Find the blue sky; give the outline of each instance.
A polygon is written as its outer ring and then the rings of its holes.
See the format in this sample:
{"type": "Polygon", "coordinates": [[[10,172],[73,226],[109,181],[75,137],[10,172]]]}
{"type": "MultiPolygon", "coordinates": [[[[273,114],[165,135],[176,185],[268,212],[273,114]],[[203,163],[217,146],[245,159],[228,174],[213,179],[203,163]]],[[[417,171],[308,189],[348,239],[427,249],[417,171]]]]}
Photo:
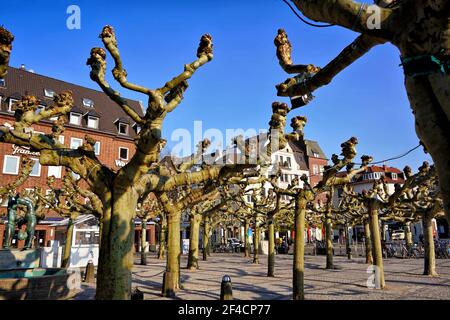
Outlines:
{"type": "MultiPolygon", "coordinates": [[[[233,128],[266,129],[271,113],[271,102],[289,100],[276,96],[275,85],[285,80],[287,76],[278,65],[273,40],[279,27],[286,30],[294,47],[293,58],[295,63],[312,63],[322,67],[358,35],[339,27],[325,28],[313,28],[302,23],[281,0],[239,1],[235,0],[109,1],[53,1],[3,0],[0,22],[15,35],[11,65],[17,67],[22,63],[35,72],[96,89],[97,85],[89,79],[89,69],[85,63],[91,47],[103,45],[98,37],[103,26],[109,24],[114,27],[129,80],[153,88],[158,87],[182,71],[183,65],[194,60],[200,36],[204,33],[212,34],[214,41],[214,60],[199,70],[190,81],[190,86],[181,105],[168,117],[164,127],[164,136],[170,139],[173,129],[182,128],[193,131],[195,121],[201,120],[204,129],[215,128],[222,130],[233,128]],[[81,8],[81,30],[70,30],[66,27],[67,7],[74,4],[81,8]]],[[[343,72],[328,86],[315,91],[316,98],[310,105],[292,112],[289,116],[304,115],[308,117],[306,138],[319,141],[327,156],[340,152],[340,144],[352,136],[358,136],[360,154],[370,154],[378,161],[400,154],[419,144],[414,128],[414,119],[405,93],[398,49],[387,44],[376,48],[343,72]]],[[[400,160],[388,164],[402,168],[407,164],[415,168],[430,158],[420,149],[400,160]]],[[[145,96],[121,89],[122,96],[145,101],[145,96]]],[[[107,57],[110,68],[112,59],[107,57]]]]}

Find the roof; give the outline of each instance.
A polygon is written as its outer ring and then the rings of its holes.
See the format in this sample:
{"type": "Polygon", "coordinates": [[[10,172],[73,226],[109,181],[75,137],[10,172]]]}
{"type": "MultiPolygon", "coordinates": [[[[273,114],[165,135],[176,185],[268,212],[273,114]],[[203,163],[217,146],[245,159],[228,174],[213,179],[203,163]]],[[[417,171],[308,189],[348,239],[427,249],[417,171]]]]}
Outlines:
{"type": "MultiPolygon", "coordinates": [[[[52,98],[45,97],[44,89],[49,89],[57,93],[68,90],[72,90],[74,101],[74,110],[84,115],[87,113],[95,111],[100,119],[99,124],[98,131],[118,135],[118,130],[114,121],[117,119],[125,119],[127,123],[133,123],[123,110],[112,101],[106,94],[101,91],[91,89],[67,82],[13,67],[8,67],[8,74],[5,79],[5,87],[0,87],[0,95],[6,98],[11,97],[15,99],[19,99],[24,95],[34,95],[41,100],[42,104],[48,106],[53,104],[52,98]],[[83,103],[84,98],[91,99],[94,103],[94,107],[86,107],[83,103]]],[[[140,102],[135,100],[127,99],[130,107],[140,115],[144,114],[143,108],[140,102]]],[[[86,128],[87,128],[87,119],[83,119],[81,127],[86,128]]],[[[5,103],[4,105],[0,107],[0,111],[7,111],[7,107],[5,103]]],[[[134,138],[134,132],[130,129],[130,138],[134,138]]],[[[66,127],[80,127],[75,125],[67,124],[66,127]]]]}
{"type": "Polygon", "coordinates": [[[328,160],[325,154],[317,141],[309,140],[305,140],[307,155],[308,157],[315,158],[319,158],[323,159],[328,160]],[[319,155],[318,157],[314,156],[314,154],[318,154],[319,155]]]}
{"type": "Polygon", "coordinates": [[[301,170],[309,171],[308,164],[307,156],[306,154],[304,148],[301,147],[301,143],[297,141],[288,141],[289,145],[292,149],[292,150],[295,160],[300,167],[301,170]]]}
{"type": "Polygon", "coordinates": [[[402,171],[398,169],[393,167],[383,166],[376,166],[375,165],[368,167],[368,168],[366,172],[368,173],[379,172],[388,172],[400,174],[402,173],[402,171]]]}

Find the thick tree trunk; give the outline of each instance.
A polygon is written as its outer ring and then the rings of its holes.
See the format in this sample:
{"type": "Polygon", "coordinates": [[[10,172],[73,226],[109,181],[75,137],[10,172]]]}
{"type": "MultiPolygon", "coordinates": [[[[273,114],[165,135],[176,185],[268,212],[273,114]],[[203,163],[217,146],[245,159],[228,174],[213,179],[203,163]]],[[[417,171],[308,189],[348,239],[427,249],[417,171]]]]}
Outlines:
{"type": "Polygon", "coordinates": [[[147,229],[147,219],[142,219],[141,224],[141,238],[140,236],[141,244],[141,265],[147,265],[146,255],[147,241],[146,237],[147,229]]]}
{"type": "Polygon", "coordinates": [[[202,235],[203,241],[203,250],[202,254],[203,258],[203,261],[207,261],[207,257],[209,254],[209,248],[210,240],[209,242],[210,226],[209,217],[205,217],[203,227],[203,237],[202,235]]]}
{"type": "Polygon", "coordinates": [[[404,227],[405,234],[406,246],[409,253],[410,251],[413,246],[413,242],[411,228],[411,222],[406,222],[405,226],[404,227]]]}
{"type": "Polygon", "coordinates": [[[68,268],[70,264],[70,260],[72,243],[73,234],[74,226],[72,218],[70,218],[68,224],[67,232],[66,235],[66,239],[64,248],[64,252],[62,261],[61,268],[68,268]]]}
{"type": "Polygon", "coordinates": [[[372,244],[370,228],[370,225],[368,220],[365,220],[364,223],[365,241],[366,261],[367,264],[373,264],[372,244]]]}
{"type": "Polygon", "coordinates": [[[167,223],[165,220],[161,222],[159,230],[159,242],[158,259],[161,260],[165,259],[166,247],[167,227],[167,223]]]}
{"type": "Polygon", "coordinates": [[[446,92],[450,82],[450,75],[444,75],[437,72],[428,76],[423,76],[415,78],[410,77],[406,77],[405,83],[412,110],[415,116],[416,131],[418,136],[430,154],[432,158],[438,174],[441,194],[444,202],[444,210],[446,213],[448,221],[450,221],[450,161],[448,160],[450,152],[450,117],[449,98],[446,92]]]}
{"type": "Polygon", "coordinates": [[[111,208],[110,211],[106,209],[103,213],[102,245],[100,248],[100,253],[99,264],[97,274],[97,282],[96,299],[104,300],[129,300],[131,297],[131,271],[133,266],[134,250],[134,208],[136,208],[138,197],[134,191],[125,187],[127,185],[123,181],[114,183],[114,194],[110,202],[108,193],[107,198],[103,203],[105,208],[111,208]]]}
{"type": "Polygon", "coordinates": [[[370,230],[372,238],[372,251],[374,260],[373,264],[375,268],[376,276],[376,280],[375,287],[378,289],[383,289],[385,286],[383,259],[381,239],[379,224],[378,211],[378,206],[372,204],[369,206],[370,224],[370,230]]]}
{"type": "Polygon", "coordinates": [[[169,214],[167,218],[168,226],[167,260],[167,263],[163,281],[162,296],[167,297],[173,297],[175,293],[179,288],[179,281],[180,269],[179,271],[181,253],[180,246],[180,230],[181,232],[180,223],[180,213],[169,214]]]}
{"type": "Polygon", "coordinates": [[[304,292],[304,262],[305,240],[304,241],[305,233],[305,220],[307,200],[297,200],[295,206],[295,224],[294,228],[295,232],[294,247],[293,279],[293,300],[304,300],[305,297],[304,292]]]}
{"type": "Polygon", "coordinates": [[[345,229],[346,247],[346,251],[347,257],[350,261],[352,259],[352,255],[350,239],[349,232],[348,233],[349,228],[348,224],[345,224],[345,229]]]}
{"type": "Polygon", "coordinates": [[[325,221],[325,226],[326,254],[326,269],[334,269],[333,258],[333,246],[332,231],[331,212],[327,212],[326,214],[325,221]]]}
{"type": "Polygon", "coordinates": [[[436,269],[435,247],[434,242],[433,231],[432,218],[424,216],[422,220],[424,237],[425,254],[424,257],[424,275],[434,276],[438,276],[436,269]]]}
{"type": "Polygon", "coordinates": [[[267,276],[270,277],[274,277],[275,265],[275,229],[274,224],[272,218],[270,218],[268,229],[269,244],[268,259],[268,269],[267,276]]]}
{"type": "Polygon", "coordinates": [[[255,231],[253,236],[254,248],[253,260],[253,264],[259,264],[259,251],[260,233],[260,229],[257,223],[255,223],[255,231]]]}
{"type": "Polygon", "coordinates": [[[201,219],[201,215],[197,214],[192,214],[190,218],[190,230],[189,249],[189,253],[188,257],[187,268],[191,270],[195,270],[199,268],[198,262],[199,258],[199,236],[201,219]]]}
{"type": "Polygon", "coordinates": [[[245,219],[244,224],[244,234],[245,250],[244,257],[250,258],[250,243],[248,233],[249,227],[249,223],[248,219],[245,219]]]}

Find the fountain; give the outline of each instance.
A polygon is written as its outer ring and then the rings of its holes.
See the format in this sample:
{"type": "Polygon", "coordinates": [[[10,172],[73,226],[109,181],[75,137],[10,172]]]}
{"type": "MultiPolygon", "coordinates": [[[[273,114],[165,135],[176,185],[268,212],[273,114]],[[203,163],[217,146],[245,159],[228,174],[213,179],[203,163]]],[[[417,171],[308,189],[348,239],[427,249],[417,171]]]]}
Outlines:
{"type": "Polygon", "coordinates": [[[15,196],[9,196],[8,207],[8,220],[3,248],[0,252],[0,300],[33,300],[56,299],[67,299],[74,295],[80,282],[80,276],[79,272],[71,273],[67,269],[57,268],[40,268],[40,249],[32,249],[36,219],[34,207],[32,200],[26,197],[22,198],[18,194],[15,196]],[[17,207],[21,205],[25,206],[27,210],[25,217],[26,223],[26,231],[19,229],[18,238],[25,241],[25,245],[24,249],[10,249],[10,244],[16,227],[17,219],[17,207]]]}

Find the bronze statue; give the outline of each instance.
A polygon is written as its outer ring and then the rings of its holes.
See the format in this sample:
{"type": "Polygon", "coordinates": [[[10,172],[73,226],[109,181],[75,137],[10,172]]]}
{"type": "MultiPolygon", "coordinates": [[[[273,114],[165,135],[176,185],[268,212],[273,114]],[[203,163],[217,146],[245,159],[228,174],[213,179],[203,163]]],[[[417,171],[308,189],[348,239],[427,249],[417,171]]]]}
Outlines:
{"type": "Polygon", "coordinates": [[[25,244],[24,249],[30,249],[32,246],[32,242],[35,234],[36,218],[34,206],[32,200],[26,197],[22,198],[21,199],[18,193],[16,196],[9,196],[8,207],[8,221],[6,229],[5,237],[5,241],[3,247],[4,249],[8,249],[10,245],[12,237],[14,233],[17,220],[17,208],[20,204],[27,207],[27,212],[25,217],[26,223],[26,231],[19,230],[18,236],[19,240],[26,240],[25,244]]]}

